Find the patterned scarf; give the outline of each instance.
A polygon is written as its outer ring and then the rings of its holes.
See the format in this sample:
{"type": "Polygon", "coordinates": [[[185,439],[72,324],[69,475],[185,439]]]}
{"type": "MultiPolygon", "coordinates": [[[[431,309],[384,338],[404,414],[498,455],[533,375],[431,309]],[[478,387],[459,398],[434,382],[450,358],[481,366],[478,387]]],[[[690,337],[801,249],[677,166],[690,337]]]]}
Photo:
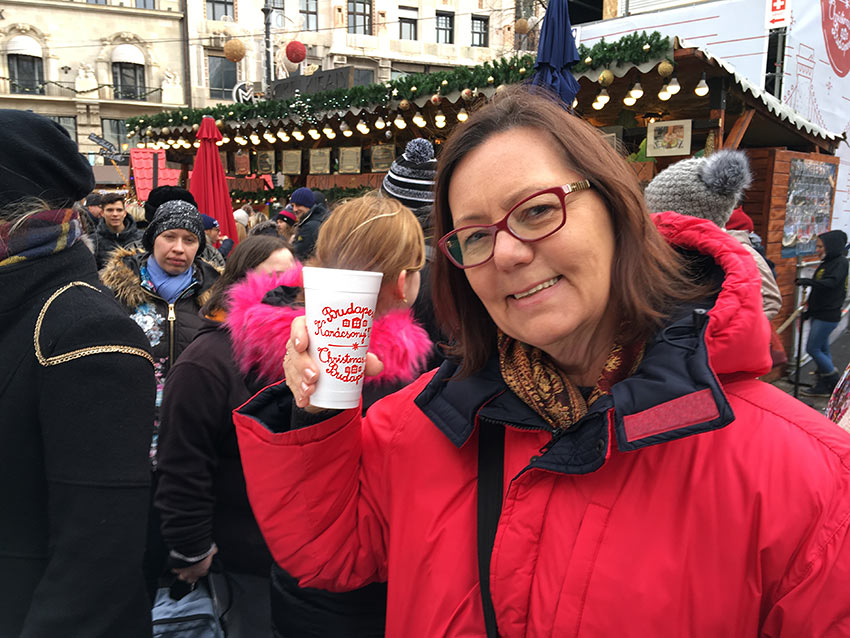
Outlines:
{"type": "Polygon", "coordinates": [[[498,331],[498,345],[501,373],[508,386],[519,398],[536,412],[553,428],[568,429],[586,414],[589,406],[602,396],[609,394],[613,385],[633,374],[643,357],[645,343],[641,341],[625,345],[617,343],[613,346],[594,388],[586,400],[575,384],[557,367],[549,356],[537,348],[516,340],[498,331]]]}
{"type": "Polygon", "coordinates": [[[13,222],[0,222],[0,267],[9,265],[59,252],[71,246],[80,237],[82,230],[78,214],[72,209],[60,209],[56,210],[46,210],[26,217],[12,232],[13,222]]]}

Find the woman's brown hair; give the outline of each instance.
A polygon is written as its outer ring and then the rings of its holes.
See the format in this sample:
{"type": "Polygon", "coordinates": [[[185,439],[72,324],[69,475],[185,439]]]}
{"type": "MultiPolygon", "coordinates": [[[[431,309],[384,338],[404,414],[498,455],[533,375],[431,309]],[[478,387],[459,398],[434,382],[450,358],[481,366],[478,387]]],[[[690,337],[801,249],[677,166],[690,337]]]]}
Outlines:
{"type": "MultiPolygon", "coordinates": [[[[494,135],[520,126],[547,132],[563,151],[564,159],[569,168],[587,179],[605,203],[613,224],[616,244],[609,303],[616,307],[621,326],[618,338],[628,340],[648,337],[677,302],[696,299],[705,292],[690,281],[684,262],[667,243],[652,223],[635,173],[594,127],[569,113],[556,98],[538,89],[523,86],[505,89],[459,127],[444,146],[438,163],[434,208],[435,235],[437,239],[453,229],[448,193],[454,170],[467,155],[494,135]]],[[[463,271],[451,264],[440,251],[436,251],[431,274],[432,295],[438,321],[454,340],[450,354],[462,359],[464,376],[484,367],[495,343],[496,326],[469,284],[463,271]]],[[[535,149],[519,149],[524,154],[535,149]]]]}
{"type": "Polygon", "coordinates": [[[314,256],[309,264],[323,267],[382,272],[384,284],[394,283],[403,271],[413,271],[421,269],[425,261],[423,230],[414,214],[397,200],[383,196],[376,191],[354,199],[347,200],[337,206],[323,223],[318,234],[314,256]]]}
{"type": "Polygon", "coordinates": [[[223,272],[210,289],[210,297],[201,309],[202,314],[209,315],[227,308],[227,295],[230,287],[243,279],[252,270],[260,265],[274,253],[282,249],[287,249],[291,251],[291,245],[281,238],[265,235],[248,237],[236,245],[229,255],[223,272]]]}

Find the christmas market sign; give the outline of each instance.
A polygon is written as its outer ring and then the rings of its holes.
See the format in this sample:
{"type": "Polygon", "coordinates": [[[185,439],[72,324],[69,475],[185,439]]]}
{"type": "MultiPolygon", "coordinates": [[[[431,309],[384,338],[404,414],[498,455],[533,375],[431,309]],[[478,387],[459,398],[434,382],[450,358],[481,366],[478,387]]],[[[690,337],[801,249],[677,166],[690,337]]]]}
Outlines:
{"type": "Polygon", "coordinates": [[[822,27],[829,60],[836,74],[840,77],[845,77],[850,69],[850,9],[846,0],[821,0],[822,27]]]}
{"type": "Polygon", "coordinates": [[[274,99],[279,100],[294,98],[297,91],[303,94],[314,94],[326,91],[351,88],[353,84],[353,67],[348,66],[317,72],[307,76],[303,75],[298,75],[273,82],[271,92],[274,99]]]}

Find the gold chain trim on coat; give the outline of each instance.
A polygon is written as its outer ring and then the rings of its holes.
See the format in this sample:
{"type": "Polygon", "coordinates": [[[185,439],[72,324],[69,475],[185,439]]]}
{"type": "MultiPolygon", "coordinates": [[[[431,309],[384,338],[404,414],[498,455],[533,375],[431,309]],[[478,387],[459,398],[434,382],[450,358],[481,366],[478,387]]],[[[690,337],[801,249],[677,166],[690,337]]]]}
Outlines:
{"type": "Polygon", "coordinates": [[[145,350],[128,346],[114,345],[108,345],[96,346],[75,350],[65,354],[51,357],[43,357],[40,346],[40,334],[44,318],[48,309],[55,299],[64,292],[74,286],[82,286],[87,287],[100,293],[101,291],[89,284],[81,281],[75,281],[67,284],[53,293],[46,301],[39,314],[35,325],[34,340],[35,353],[39,364],[46,367],[60,364],[94,354],[113,353],[129,354],[139,356],[147,360],[153,365],[154,363],[152,356],[145,350]]]}

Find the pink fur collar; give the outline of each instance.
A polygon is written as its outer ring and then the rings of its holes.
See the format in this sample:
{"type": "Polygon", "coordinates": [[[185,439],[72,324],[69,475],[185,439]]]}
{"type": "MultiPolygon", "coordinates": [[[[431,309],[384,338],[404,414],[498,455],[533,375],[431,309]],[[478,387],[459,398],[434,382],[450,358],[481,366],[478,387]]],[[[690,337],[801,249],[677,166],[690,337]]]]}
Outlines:
{"type": "MultiPolygon", "coordinates": [[[[292,320],[304,314],[303,307],[279,307],[263,304],[262,299],[267,292],[282,285],[301,288],[302,284],[301,264],[298,264],[287,272],[280,274],[250,273],[244,281],[232,287],[229,294],[229,309],[226,324],[231,336],[236,363],[243,374],[256,373],[263,382],[270,383],[280,380],[283,375],[282,363],[292,320]]],[[[433,346],[424,328],[415,322],[409,310],[397,310],[375,318],[369,348],[385,364],[381,375],[365,379],[367,384],[410,382],[424,370],[424,364],[433,346]]]]}

